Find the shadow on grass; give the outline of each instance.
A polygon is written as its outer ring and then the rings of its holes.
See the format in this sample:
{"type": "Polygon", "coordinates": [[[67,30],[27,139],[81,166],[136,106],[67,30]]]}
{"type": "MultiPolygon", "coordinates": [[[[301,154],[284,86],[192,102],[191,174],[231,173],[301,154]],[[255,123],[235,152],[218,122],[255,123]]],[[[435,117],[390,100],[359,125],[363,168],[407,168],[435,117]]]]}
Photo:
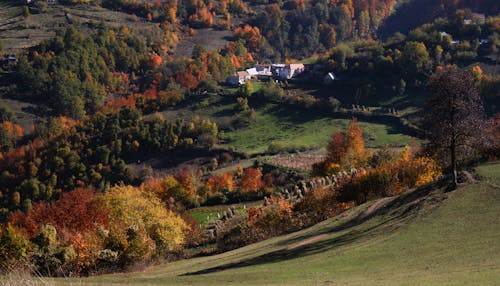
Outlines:
{"type": "MultiPolygon", "coordinates": [[[[424,207],[422,202],[432,191],[439,190],[446,186],[446,182],[442,180],[415,190],[410,192],[404,193],[369,215],[365,215],[363,210],[358,215],[342,224],[317,233],[305,235],[291,239],[286,240],[281,243],[284,246],[291,245],[295,242],[323,234],[330,234],[348,229],[347,233],[328,239],[323,239],[317,242],[302,245],[292,249],[286,248],[268,253],[246,260],[226,264],[197,271],[183,274],[182,276],[188,276],[206,274],[232,269],[256,265],[279,262],[316,254],[338,248],[345,245],[358,241],[366,241],[381,235],[391,233],[395,231],[417,215],[419,210],[424,207]],[[379,220],[378,222],[373,221],[371,225],[365,225],[364,227],[354,228],[376,216],[383,216],[387,214],[387,218],[379,220]]],[[[436,201],[434,197],[430,201],[436,201]]]]}

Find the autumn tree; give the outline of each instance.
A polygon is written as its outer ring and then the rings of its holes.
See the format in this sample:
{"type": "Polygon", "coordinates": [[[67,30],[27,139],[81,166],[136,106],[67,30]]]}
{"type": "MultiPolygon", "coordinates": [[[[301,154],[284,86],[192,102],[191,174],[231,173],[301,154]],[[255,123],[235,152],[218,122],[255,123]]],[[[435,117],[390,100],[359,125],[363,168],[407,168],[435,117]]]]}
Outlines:
{"type": "Polygon", "coordinates": [[[247,168],[243,173],[240,184],[241,190],[244,192],[254,192],[260,190],[264,185],[264,184],[262,180],[262,169],[260,168],[247,168]]]}
{"type": "Polygon", "coordinates": [[[327,160],[333,163],[340,164],[343,157],[344,157],[346,150],[345,141],[345,135],[340,132],[334,132],[332,135],[332,139],[329,143],[327,149],[327,160]]]}
{"type": "Polygon", "coordinates": [[[346,140],[345,155],[343,159],[343,164],[346,166],[355,167],[359,165],[366,159],[367,155],[367,151],[365,148],[364,141],[362,135],[362,131],[360,126],[354,117],[349,124],[349,126],[346,132],[346,140]]]}
{"type": "Polygon", "coordinates": [[[433,93],[433,97],[429,101],[424,109],[426,112],[425,116],[421,123],[421,129],[425,132],[426,136],[429,141],[428,147],[437,157],[444,157],[448,159],[447,164],[450,168],[453,186],[457,186],[457,165],[465,159],[484,142],[485,118],[482,101],[479,94],[478,88],[471,71],[465,71],[454,68],[447,68],[433,76],[429,81],[429,85],[433,93]]]}
{"type": "Polygon", "coordinates": [[[140,259],[150,258],[155,253],[160,254],[166,251],[170,251],[180,246],[185,240],[184,233],[188,228],[185,222],[176,214],[166,209],[160,199],[152,193],[144,192],[137,188],[130,186],[116,186],[104,194],[101,200],[104,207],[109,210],[109,233],[106,238],[108,249],[118,252],[120,261],[125,265],[140,259]]]}
{"type": "Polygon", "coordinates": [[[215,175],[209,178],[206,183],[206,190],[211,194],[219,192],[228,191],[232,191],[235,187],[234,177],[233,173],[224,173],[226,174],[215,175]]]}

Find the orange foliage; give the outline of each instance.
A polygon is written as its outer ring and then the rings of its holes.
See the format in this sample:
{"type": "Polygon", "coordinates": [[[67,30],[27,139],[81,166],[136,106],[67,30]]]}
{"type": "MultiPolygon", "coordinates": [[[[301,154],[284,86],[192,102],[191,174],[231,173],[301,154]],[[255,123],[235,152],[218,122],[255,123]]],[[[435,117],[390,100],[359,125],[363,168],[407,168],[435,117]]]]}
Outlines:
{"type": "Polygon", "coordinates": [[[161,65],[162,63],[162,58],[157,54],[153,52],[149,55],[149,63],[152,69],[154,69],[161,65]]]}
{"type": "Polygon", "coordinates": [[[236,69],[240,69],[242,66],[242,64],[239,58],[234,54],[232,54],[231,59],[231,61],[233,65],[236,69]]]}
{"type": "Polygon", "coordinates": [[[210,193],[212,194],[220,192],[225,190],[229,191],[233,191],[235,187],[234,177],[233,173],[227,173],[219,175],[215,175],[208,179],[206,183],[206,190],[210,193]]]}
{"type": "Polygon", "coordinates": [[[327,156],[324,161],[313,164],[313,171],[317,174],[323,175],[326,174],[331,174],[338,171],[343,168],[355,168],[363,165],[370,154],[365,148],[361,128],[354,117],[349,125],[345,135],[339,131],[332,134],[332,139],[329,143],[327,149],[327,156]]]}
{"type": "Polygon", "coordinates": [[[3,122],[3,128],[8,132],[6,133],[13,134],[14,131],[12,122],[8,121],[4,121],[6,122],[3,122]]]}
{"type": "Polygon", "coordinates": [[[131,107],[135,107],[137,95],[135,95],[135,94],[131,96],[119,97],[106,101],[106,105],[103,109],[103,111],[112,110],[119,110],[123,107],[126,106],[131,107]]]}
{"type": "Polygon", "coordinates": [[[183,170],[179,172],[174,176],[178,182],[181,187],[185,190],[190,198],[192,198],[196,197],[197,193],[195,183],[196,185],[196,177],[193,171],[185,170],[183,170]]]}
{"type": "Polygon", "coordinates": [[[194,14],[190,15],[188,20],[191,24],[192,25],[196,27],[212,27],[214,22],[213,15],[210,11],[209,8],[204,5],[202,6],[197,8],[196,12],[194,14]]]}
{"type": "Polygon", "coordinates": [[[246,57],[246,61],[249,62],[254,62],[254,59],[251,53],[247,53],[246,57]]]}
{"type": "Polygon", "coordinates": [[[2,127],[11,135],[18,138],[23,136],[24,135],[24,131],[22,127],[21,126],[17,124],[13,124],[13,123],[9,121],[5,121],[2,123],[2,127]]]}
{"type": "Polygon", "coordinates": [[[337,202],[337,193],[331,189],[322,187],[318,187],[307,192],[303,200],[302,200],[296,204],[295,209],[302,213],[307,214],[308,221],[304,222],[306,224],[310,224],[315,223],[328,218],[332,217],[336,215],[341,211],[343,206],[339,206],[337,202]]]}
{"type": "Polygon", "coordinates": [[[24,131],[22,127],[19,125],[15,124],[14,127],[14,135],[17,137],[22,137],[24,135],[24,131]]]}
{"type": "Polygon", "coordinates": [[[355,167],[360,165],[366,158],[368,154],[365,148],[364,141],[362,136],[362,132],[361,128],[357,122],[355,118],[353,118],[350,123],[350,124],[346,133],[346,153],[343,160],[343,164],[349,167],[355,167]]]}
{"type": "Polygon", "coordinates": [[[251,242],[263,239],[280,234],[294,227],[293,219],[292,206],[288,201],[281,197],[277,197],[271,196],[267,201],[267,205],[258,209],[250,208],[248,212],[247,225],[250,231],[247,235],[250,235],[245,239],[250,242],[251,242]]]}
{"type": "Polygon", "coordinates": [[[262,180],[262,168],[247,168],[243,173],[240,183],[240,187],[243,192],[248,192],[257,191],[263,188],[264,184],[262,180]]]}
{"type": "Polygon", "coordinates": [[[246,43],[246,45],[251,51],[258,52],[263,39],[263,36],[262,36],[258,27],[253,27],[247,24],[242,28],[243,27],[238,27],[234,30],[233,35],[236,37],[244,39],[246,43]]]}

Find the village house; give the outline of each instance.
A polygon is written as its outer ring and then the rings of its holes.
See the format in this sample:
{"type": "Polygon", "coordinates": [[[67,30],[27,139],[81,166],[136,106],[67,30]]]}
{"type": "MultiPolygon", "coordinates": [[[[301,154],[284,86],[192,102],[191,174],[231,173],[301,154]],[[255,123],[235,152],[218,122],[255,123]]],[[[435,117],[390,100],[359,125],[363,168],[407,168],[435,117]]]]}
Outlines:
{"type": "Polygon", "coordinates": [[[289,64],[291,65],[287,65],[284,70],[284,75],[282,78],[290,79],[302,73],[305,69],[305,68],[304,64],[289,64]]]}
{"type": "Polygon", "coordinates": [[[245,84],[246,81],[251,79],[251,78],[250,74],[246,71],[238,71],[233,75],[229,76],[226,80],[228,84],[235,85],[240,85],[245,84]]]}
{"type": "Polygon", "coordinates": [[[463,20],[463,24],[466,25],[478,24],[482,24],[486,23],[486,16],[485,14],[477,13],[472,13],[470,18],[467,18],[463,20]]]}
{"type": "Polygon", "coordinates": [[[302,64],[275,64],[267,65],[261,64],[257,64],[252,68],[247,69],[244,71],[239,71],[233,75],[229,76],[226,80],[227,83],[233,85],[240,85],[251,79],[265,80],[269,80],[271,78],[275,78],[283,80],[287,80],[292,78],[303,72],[305,70],[305,66],[302,64]]]}
{"type": "Polygon", "coordinates": [[[267,80],[271,78],[272,77],[271,66],[271,65],[260,64],[256,64],[254,67],[257,71],[257,78],[260,80],[267,80]]]}
{"type": "Polygon", "coordinates": [[[271,67],[271,72],[274,77],[280,77],[280,75],[285,68],[285,64],[272,64],[271,67]]]}
{"type": "Polygon", "coordinates": [[[258,72],[256,68],[255,67],[253,68],[248,69],[245,71],[249,74],[250,78],[257,78],[258,72]]]}
{"type": "Polygon", "coordinates": [[[287,65],[283,64],[275,64],[271,65],[271,71],[274,76],[280,79],[290,79],[297,75],[301,73],[305,70],[305,66],[302,64],[289,64],[287,65]]]}

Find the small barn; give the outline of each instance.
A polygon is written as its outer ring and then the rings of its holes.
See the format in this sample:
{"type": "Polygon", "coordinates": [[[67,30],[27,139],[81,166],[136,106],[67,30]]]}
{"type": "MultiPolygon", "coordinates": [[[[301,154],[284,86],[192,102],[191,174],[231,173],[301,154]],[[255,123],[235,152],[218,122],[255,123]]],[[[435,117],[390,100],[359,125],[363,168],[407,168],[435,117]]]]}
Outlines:
{"type": "Polygon", "coordinates": [[[323,79],[323,83],[326,85],[328,85],[332,84],[336,81],[338,80],[338,79],[333,72],[330,72],[326,74],[323,79]]]}

